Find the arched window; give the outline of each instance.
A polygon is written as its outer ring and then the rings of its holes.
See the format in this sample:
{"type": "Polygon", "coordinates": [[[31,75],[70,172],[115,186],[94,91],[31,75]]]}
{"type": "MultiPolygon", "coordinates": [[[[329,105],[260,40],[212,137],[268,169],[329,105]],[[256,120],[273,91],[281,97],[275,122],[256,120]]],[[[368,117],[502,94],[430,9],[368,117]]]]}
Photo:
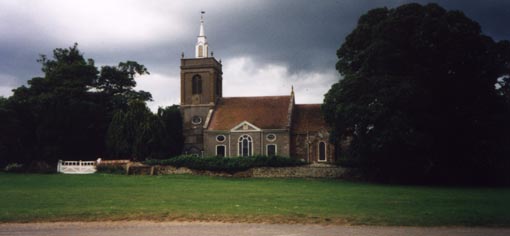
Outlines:
{"type": "Polygon", "coordinates": [[[239,138],[238,147],[238,152],[239,156],[247,157],[252,155],[252,138],[248,135],[243,135],[239,138]]]}
{"type": "Polygon", "coordinates": [[[324,142],[319,142],[319,157],[318,161],[323,162],[327,161],[326,160],[326,143],[324,142]]]}
{"type": "Polygon", "coordinates": [[[194,75],[192,78],[192,94],[201,94],[202,90],[202,80],[200,75],[194,75]]]}

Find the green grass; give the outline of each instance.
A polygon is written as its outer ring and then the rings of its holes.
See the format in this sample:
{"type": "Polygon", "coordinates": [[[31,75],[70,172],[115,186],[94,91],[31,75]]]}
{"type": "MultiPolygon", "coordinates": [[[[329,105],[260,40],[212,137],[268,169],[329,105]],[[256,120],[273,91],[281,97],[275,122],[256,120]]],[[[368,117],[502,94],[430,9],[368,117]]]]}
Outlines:
{"type": "Polygon", "coordinates": [[[98,174],[90,175],[72,175],[0,174],[0,222],[12,222],[92,220],[212,220],[243,222],[282,222],[350,224],[439,226],[461,225],[474,226],[510,226],[510,188],[458,188],[382,185],[331,180],[289,179],[246,179],[180,175],[156,176],[133,176],[98,174]]]}

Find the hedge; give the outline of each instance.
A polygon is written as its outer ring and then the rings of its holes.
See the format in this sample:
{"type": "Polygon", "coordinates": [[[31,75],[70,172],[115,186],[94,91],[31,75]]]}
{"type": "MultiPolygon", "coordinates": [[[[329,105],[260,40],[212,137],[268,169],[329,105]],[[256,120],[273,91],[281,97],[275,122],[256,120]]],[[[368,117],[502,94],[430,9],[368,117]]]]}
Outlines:
{"type": "Polygon", "coordinates": [[[96,166],[96,169],[98,173],[119,174],[124,174],[126,173],[126,169],[125,166],[116,164],[100,164],[96,166]]]}

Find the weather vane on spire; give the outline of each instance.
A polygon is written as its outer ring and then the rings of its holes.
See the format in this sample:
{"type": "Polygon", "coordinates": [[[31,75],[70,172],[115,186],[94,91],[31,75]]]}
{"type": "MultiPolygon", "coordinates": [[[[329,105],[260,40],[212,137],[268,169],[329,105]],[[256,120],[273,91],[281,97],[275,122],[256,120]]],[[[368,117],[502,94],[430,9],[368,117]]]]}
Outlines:
{"type": "Polygon", "coordinates": [[[201,20],[203,20],[203,16],[205,13],[206,12],[202,10],[201,13],[201,20]]]}

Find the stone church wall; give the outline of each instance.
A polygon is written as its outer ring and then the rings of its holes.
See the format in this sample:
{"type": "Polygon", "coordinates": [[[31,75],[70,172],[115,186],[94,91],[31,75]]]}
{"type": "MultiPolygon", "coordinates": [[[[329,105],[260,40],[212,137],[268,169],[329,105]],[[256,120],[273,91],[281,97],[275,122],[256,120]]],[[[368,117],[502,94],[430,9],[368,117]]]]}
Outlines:
{"type": "Polygon", "coordinates": [[[252,141],[253,155],[266,155],[267,151],[267,144],[277,144],[277,155],[282,156],[290,156],[290,139],[289,132],[285,130],[264,131],[258,132],[242,132],[208,131],[204,132],[204,156],[216,156],[216,145],[225,145],[227,149],[226,152],[228,157],[238,156],[238,140],[242,135],[246,134],[252,137],[252,141]],[[225,135],[226,140],[222,142],[218,142],[216,139],[216,135],[225,135]],[[274,134],[277,138],[273,141],[267,140],[267,134],[274,134]]]}
{"type": "Polygon", "coordinates": [[[319,158],[319,142],[325,142],[326,146],[326,162],[331,163],[335,163],[335,146],[328,141],[329,136],[320,137],[317,132],[311,132],[307,134],[293,134],[291,138],[293,149],[292,157],[310,163],[320,163],[319,158]]]}
{"type": "MultiPolygon", "coordinates": [[[[276,144],[277,146],[277,155],[280,156],[290,157],[290,137],[289,132],[290,131],[287,130],[283,131],[268,131],[264,133],[263,142],[264,140],[264,146],[263,144],[264,149],[266,149],[268,144],[276,144]],[[275,134],[277,138],[274,142],[267,140],[267,134],[275,134]]],[[[266,150],[264,150],[264,155],[266,152],[266,150]]]]}

